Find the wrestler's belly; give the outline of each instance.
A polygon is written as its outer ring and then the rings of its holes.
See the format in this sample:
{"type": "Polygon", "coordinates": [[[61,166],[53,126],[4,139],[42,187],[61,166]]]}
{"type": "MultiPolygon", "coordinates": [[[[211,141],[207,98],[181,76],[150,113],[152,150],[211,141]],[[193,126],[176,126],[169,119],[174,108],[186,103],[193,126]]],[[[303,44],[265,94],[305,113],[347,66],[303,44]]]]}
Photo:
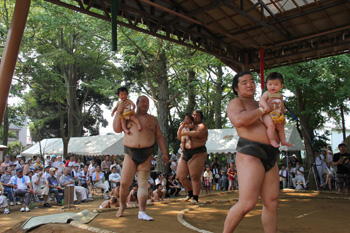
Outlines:
{"type": "Polygon", "coordinates": [[[192,142],[191,140],[191,149],[198,148],[206,145],[206,140],[200,140],[192,138],[191,137],[192,142]]]}
{"type": "MultiPolygon", "coordinates": [[[[266,144],[270,144],[270,143],[267,136],[267,130],[266,126],[262,123],[254,124],[254,126],[250,127],[248,127],[236,128],[239,136],[240,137],[253,141],[254,141],[266,144]]],[[[277,142],[278,144],[279,142],[279,138],[277,132],[275,134],[275,138],[277,142]]]]}
{"type": "Polygon", "coordinates": [[[140,131],[138,131],[136,125],[130,128],[130,133],[124,135],[124,139],[123,144],[126,146],[133,148],[146,148],[151,146],[154,145],[155,141],[155,133],[151,130],[146,127],[145,127],[140,131]]]}

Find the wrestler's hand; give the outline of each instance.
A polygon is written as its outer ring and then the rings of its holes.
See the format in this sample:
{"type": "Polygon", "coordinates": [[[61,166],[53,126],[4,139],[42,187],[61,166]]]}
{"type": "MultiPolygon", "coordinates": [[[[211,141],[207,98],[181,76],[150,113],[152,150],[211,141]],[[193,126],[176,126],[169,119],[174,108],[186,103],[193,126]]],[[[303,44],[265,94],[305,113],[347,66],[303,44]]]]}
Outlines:
{"type": "Polygon", "coordinates": [[[163,154],[162,159],[163,161],[165,166],[167,166],[169,160],[168,155],[163,154]]]}

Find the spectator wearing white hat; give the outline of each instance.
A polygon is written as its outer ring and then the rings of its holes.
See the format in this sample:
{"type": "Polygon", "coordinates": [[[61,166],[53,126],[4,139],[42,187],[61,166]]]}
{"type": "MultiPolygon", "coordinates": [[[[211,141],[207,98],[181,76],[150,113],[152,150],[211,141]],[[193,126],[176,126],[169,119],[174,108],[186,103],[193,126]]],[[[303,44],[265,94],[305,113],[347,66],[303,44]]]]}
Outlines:
{"type": "Polygon", "coordinates": [[[10,181],[9,183],[14,190],[14,196],[17,197],[24,197],[25,207],[26,208],[22,207],[20,211],[23,212],[25,211],[28,212],[30,211],[29,207],[30,201],[30,194],[33,193],[34,193],[33,190],[32,184],[28,176],[24,176],[23,174],[23,170],[19,168],[20,169],[16,169],[16,176],[11,177],[10,181]]]}
{"type": "Polygon", "coordinates": [[[14,162],[16,166],[16,170],[18,168],[22,168],[20,161],[22,160],[23,156],[20,154],[16,156],[16,161],[14,162]]]}

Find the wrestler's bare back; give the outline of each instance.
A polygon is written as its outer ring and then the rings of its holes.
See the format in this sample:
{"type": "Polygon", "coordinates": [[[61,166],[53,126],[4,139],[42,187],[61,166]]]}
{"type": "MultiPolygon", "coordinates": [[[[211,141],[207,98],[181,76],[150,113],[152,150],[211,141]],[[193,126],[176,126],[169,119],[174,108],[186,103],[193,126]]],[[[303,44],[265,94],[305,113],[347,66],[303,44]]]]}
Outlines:
{"type": "MultiPolygon", "coordinates": [[[[266,144],[270,144],[270,143],[267,137],[267,128],[259,118],[254,122],[248,125],[239,125],[235,123],[235,117],[241,113],[241,112],[248,111],[256,110],[259,106],[258,102],[254,100],[249,101],[243,100],[239,98],[234,98],[236,99],[231,100],[227,108],[228,115],[231,122],[235,127],[240,138],[241,137],[253,141],[260,142],[266,144]]],[[[278,138],[277,132],[275,136],[277,140],[278,138]]]]}
{"type": "Polygon", "coordinates": [[[123,140],[124,145],[133,148],[146,148],[151,146],[154,145],[155,141],[155,137],[158,125],[157,120],[154,116],[147,114],[136,114],[135,116],[140,122],[143,128],[139,131],[137,128],[137,124],[130,120],[127,121],[127,129],[130,130],[130,133],[124,135],[124,142],[123,140]]]}

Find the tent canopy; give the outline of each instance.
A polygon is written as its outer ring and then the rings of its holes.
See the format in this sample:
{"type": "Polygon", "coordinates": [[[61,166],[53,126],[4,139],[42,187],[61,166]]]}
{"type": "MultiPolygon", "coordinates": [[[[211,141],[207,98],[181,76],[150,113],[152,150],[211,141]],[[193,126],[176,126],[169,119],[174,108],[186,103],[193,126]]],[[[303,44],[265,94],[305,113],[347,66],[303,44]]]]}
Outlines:
{"type": "MultiPolygon", "coordinates": [[[[211,153],[215,154],[218,153],[234,153],[236,150],[236,148],[239,137],[235,128],[230,129],[210,129],[209,132],[208,140],[206,145],[208,154],[211,153]]],[[[288,141],[294,145],[291,147],[281,146],[279,150],[292,151],[297,151],[304,150],[305,147],[295,126],[293,125],[285,125],[285,132],[287,141],[288,141]]]]}
{"type": "MultiPolygon", "coordinates": [[[[71,137],[68,147],[68,153],[72,154],[92,156],[109,155],[124,155],[123,140],[123,134],[116,135],[104,135],[85,137],[71,137]]],[[[47,139],[44,139],[39,143],[37,143],[28,149],[20,153],[25,156],[31,156],[43,154],[48,154],[63,155],[63,143],[61,138],[51,138],[47,139]],[[40,145],[41,143],[41,154],[40,151],[40,145]]]]}

